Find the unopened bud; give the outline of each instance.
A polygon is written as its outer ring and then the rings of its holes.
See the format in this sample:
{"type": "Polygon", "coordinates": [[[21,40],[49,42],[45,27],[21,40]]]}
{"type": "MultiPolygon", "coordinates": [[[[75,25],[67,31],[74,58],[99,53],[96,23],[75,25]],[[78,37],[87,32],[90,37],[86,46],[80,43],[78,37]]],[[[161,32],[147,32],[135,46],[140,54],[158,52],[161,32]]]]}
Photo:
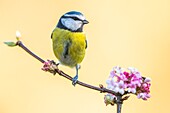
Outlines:
{"type": "Polygon", "coordinates": [[[16,37],[18,41],[19,39],[20,37],[21,39],[21,33],[18,31],[16,31],[16,37]]]}

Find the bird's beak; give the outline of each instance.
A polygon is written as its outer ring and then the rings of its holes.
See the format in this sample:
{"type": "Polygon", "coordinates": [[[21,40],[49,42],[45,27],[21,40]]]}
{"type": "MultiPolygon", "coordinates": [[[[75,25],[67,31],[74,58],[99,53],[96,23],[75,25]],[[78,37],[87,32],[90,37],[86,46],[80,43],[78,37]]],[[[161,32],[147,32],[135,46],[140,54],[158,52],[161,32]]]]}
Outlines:
{"type": "Polygon", "coordinates": [[[89,22],[87,20],[83,20],[83,24],[88,24],[89,22]]]}

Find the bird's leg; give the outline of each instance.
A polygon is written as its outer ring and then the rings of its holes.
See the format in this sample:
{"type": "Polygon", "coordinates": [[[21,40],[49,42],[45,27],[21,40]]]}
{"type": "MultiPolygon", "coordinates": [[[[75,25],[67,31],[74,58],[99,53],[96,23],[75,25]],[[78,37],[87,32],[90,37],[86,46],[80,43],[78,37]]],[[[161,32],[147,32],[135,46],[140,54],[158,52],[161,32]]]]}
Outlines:
{"type": "Polygon", "coordinates": [[[78,80],[78,70],[80,69],[80,65],[77,64],[76,67],[76,75],[77,76],[73,77],[72,81],[72,85],[75,86],[78,80]]]}

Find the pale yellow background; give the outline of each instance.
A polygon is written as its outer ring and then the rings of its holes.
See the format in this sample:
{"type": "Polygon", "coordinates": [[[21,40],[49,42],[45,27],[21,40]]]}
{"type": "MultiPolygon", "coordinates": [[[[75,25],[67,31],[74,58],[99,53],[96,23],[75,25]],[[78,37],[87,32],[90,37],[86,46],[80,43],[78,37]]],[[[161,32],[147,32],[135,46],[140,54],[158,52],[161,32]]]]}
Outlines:
{"type": "MultiPolygon", "coordinates": [[[[53,54],[52,49],[50,35],[52,31],[55,27],[61,15],[70,10],[77,10],[82,12],[91,23],[85,27],[84,31],[86,32],[88,40],[88,47],[86,57],[82,63],[82,67],[80,71],[80,76],[79,80],[98,86],[98,84],[106,85],[105,82],[113,66],[118,65],[124,67],[134,66],[144,75],[152,78],[152,82],[151,93],[152,97],[147,101],[140,100],[133,96],[127,101],[123,105],[122,113],[169,113],[170,89],[170,22],[170,0],[84,0],[32,0],[0,0],[0,113],[116,113],[116,106],[112,107],[110,106],[106,107],[103,101],[104,94],[79,86],[73,87],[69,81],[57,75],[53,76],[49,73],[41,71],[42,64],[18,47],[10,48],[4,45],[3,42],[9,40],[15,40],[15,31],[18,30],[22,33],[22,40],[27,47],[40,56],[45,59],[52,59],[57,60],[53,54]]],[[[59,67],[72,76],[75,74],[75,70],[61,66],[59,67]]]]}

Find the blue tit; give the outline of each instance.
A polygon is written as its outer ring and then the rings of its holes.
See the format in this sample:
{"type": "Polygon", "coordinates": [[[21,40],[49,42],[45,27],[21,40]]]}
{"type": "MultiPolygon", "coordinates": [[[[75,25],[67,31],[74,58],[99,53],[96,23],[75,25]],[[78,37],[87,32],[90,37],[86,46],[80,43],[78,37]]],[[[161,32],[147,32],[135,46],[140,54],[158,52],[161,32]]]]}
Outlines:
{"type": "Polygon", "coordinates": [[[78,75],[79,65],[82,61],[83,60],[85,55],[85,51],[87,47],[87,42],[85,33],[83,31],[83,27],[84,25],[89,23],[86,19],[84,15],[82,13],[75,11],[71,11],[66,13],[59,19],[59,21],[56,27],[53,31],[51,35],[52,40],[53,44],[53,51],[55,55],[61,64],[66,65],[64,66],[75,67],[76,69],[76,76],[74,76],[72,80],[72,84],[75,86],[78,80],[78,75]]]}

